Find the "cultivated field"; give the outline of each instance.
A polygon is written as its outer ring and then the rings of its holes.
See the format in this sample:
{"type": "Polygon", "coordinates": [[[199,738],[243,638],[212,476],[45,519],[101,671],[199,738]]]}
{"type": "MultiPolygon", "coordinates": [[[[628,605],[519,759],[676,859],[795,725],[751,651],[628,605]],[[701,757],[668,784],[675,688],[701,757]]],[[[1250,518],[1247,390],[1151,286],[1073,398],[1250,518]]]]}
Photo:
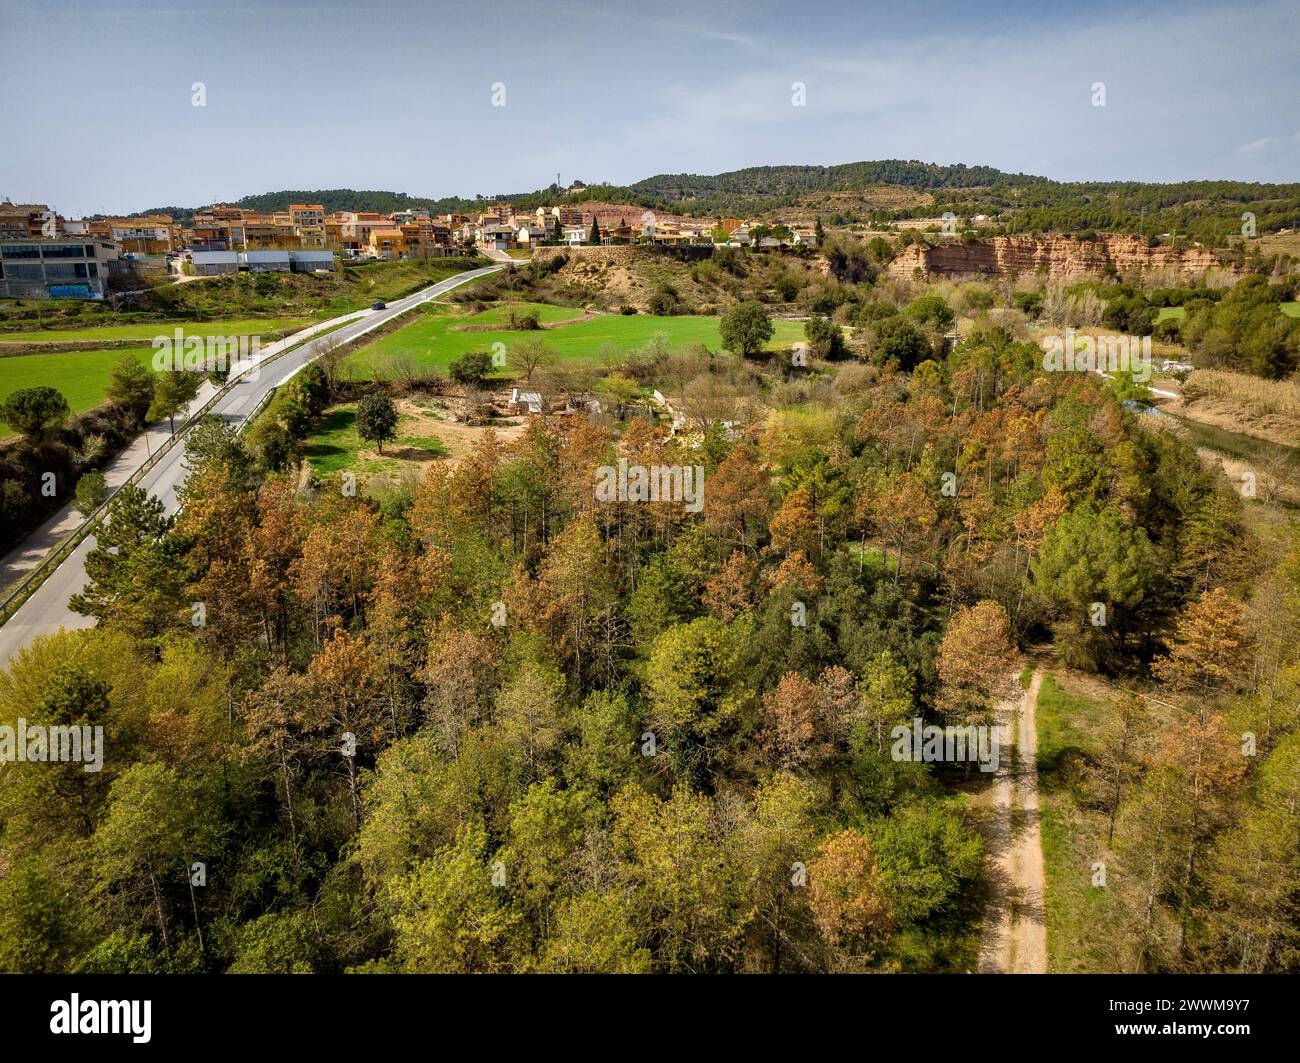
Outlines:
{"type": "MultiPolygon", "coordinates": [[[[411,324],[352,354],[345,365],[357,379],[385,378],[394,360],[412,363],[419,368],[446,370],[453,360],[470,351],[492,351],[494,342],[505,344],[509,374],[509,350],[520,341],[540,336],[555,352],[560,361],[572,364],[616,362],[649,342],[661,332],[671,350],[698,343],[717,351],[721,346],[718,316],[582,315],[567,325],[562,321],[581,315],[581,311],[537,304],[519,304],[512,307],[497,307],[478,315],[458,316],[449,308],[421,315],[411,324]],[[543,323],[561,322],[541,331],[522,331],[487,327],[505,323],[511,310],[518,314],[538,312],[543,323]]],[[[777,321],[770,349],[783,349],[803,338],[803,324],[798,322],[777,321]]]]}
{"type": "MultiPolygon", "coordinates": [[[[0,403],[15,391],[40,386],[52,386],[62,393],[74,414],[83,412],[96,406],[104,400],[113,365],[127,353],[146,364],[151,363],[153,348],[118,348],[111,349],[14,356],[0,359],[0,403]]],[[[13,429],[0,420],[0,436],[9,435],[13,429]]]]}
{"type": "Polygon", "coordinates": [[[158,335],[171,337],[175,328],[182,328],[187,335],[255,335],[296,331],[307,324],[304,320],[292,318],[266,318],[195,322],[175,321],[160,321],[121,325],[44,329],[36,331],[0,332],[0,343],[40,343],[106,341],[149,340],[158,335]]]}

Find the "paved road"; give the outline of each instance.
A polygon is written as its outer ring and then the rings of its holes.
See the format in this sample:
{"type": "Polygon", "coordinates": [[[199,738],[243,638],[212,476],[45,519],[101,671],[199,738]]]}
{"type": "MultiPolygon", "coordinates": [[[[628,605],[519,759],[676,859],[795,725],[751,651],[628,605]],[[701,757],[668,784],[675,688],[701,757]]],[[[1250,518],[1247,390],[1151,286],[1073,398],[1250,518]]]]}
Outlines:
{"type": "MultiPolygon", "coordinates": [[[[41,562],[50,551],[81,526],[84,516],[67,504],[30,533],[0,560],[0,591],[7,590],[41,562]]],[[[171,421],[164,420],[149,427],[126,447],[103,469],[108,495],[115,493],[148,458],[168,441],[172,434],[171,421]]],[[[271,358],[305,339],[348,319],[357,319],[374,312],[366,310],[311,326],[283,339],[259,349],[259,359],[249,359],[249,364],[271,358]]],[[[205,380],[191,403],[177,415],[176,424],[184,423],[192,411],[198,411],[218,391],[219,387],[205,380]]],[[[171,335],[170,327],[160,326],[162,334],[171,335]]]]}
{"type": "Polygon", "coordinates": [[[494,248],[478,245],[477,249],[480,254],[503,265],[514,267],[518,266],[527,265],[529,260],[514,258],[505,251],[498,250],[494,248]]]}
{"type": "MultiPolygon", "coordinates": [[[[326,345],[355,339],[404,312],[460,286],[502,269],[495,265],[459,274],[403,299],[390,302],[384,311],[367,310],[323,322],[264,349],[257,360],[259,364],[304,338],[344,322],[327,336],[308,342],[240,381],[210,411],[239,426],[271,389],[283,383],[326,350],[326,345]]],[[[60,628],[75,629],[93,626],[93,619],[70,611],[67,600],[86,585],[85,556],[97,545],[94,536],[87,536],[0,629],[0,665],[7,664],[11,657],[38,635],[56,633],[60,628]]],[[[177,490],[186,475],[183,444],[178,444],[144,477],[139,486],[161,499],[169,514],[177,509],[177,490]]],[[[137,469],[162,440],[141,438],[118,459],[118,463],[132,461],[127,472],[137,469]]],[[[232,367],[232,377],[253,364],[251,360],[232,367]]],[[[210,388],[196,399],[196,409],[213,394],[210,388]]],[[[115,462],[114,479],[122,483],[126,478],[115,462]]]]}

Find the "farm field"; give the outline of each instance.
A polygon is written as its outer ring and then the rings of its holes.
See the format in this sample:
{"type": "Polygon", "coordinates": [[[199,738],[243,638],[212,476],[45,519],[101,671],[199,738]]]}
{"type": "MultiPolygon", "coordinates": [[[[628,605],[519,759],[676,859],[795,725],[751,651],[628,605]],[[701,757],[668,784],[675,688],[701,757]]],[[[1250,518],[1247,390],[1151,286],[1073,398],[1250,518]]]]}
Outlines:
{"type": "Polygon", "coordinates": [[[62,328],[15,332],[0,332],[0,343],[19,343],[136,340],[149,340],[158,335],[171,336],[176,328],[182,328],[187,335],[257,335],[263,333],[296,331],[307,324],[304,320],[296,318],[245,318],[232,320],[193,322],[177,321],[160,321],[121,325],[112,325],[76,328],[62,328]]]}
{"type": "MultiPolygon", "coordinates": [[[[535,332],[504,329],[481,330],[473,327],[503,323],[512,309],[519,314],[539,309],[537,304],[518,304],[512,307],[497,307],[478,315],[456,316],[448,310],[419,316],[413,323],[354,353],[345,364],[358,379],[383,378],[386,362],[397,357],[414,362],[418,367],[446,370],[451,362],[466,352],[490,350],[498,341],[508,349],[521,340],[540,335],[557,353],[559,360],[570,363],[597,363],[607,351],[621,357],[650,341],[656,333],[663,333],[672,349],[699,343],[717,351],[721,346],[718,317],[601,314],[535,332]]],[[[775,321],[775,334],[768,349],[782,349],[803,338],[803,323],[775,321]]],[[[578,315],[579,311],[549,306],[541,308],[543,322],[557,321],[555,314],[578,315]]]]}
{"type": "MultiPolygon", "coordinates": [[[[52,386],[63,394],[73,414],[84,412],[103,401],[113,365],[126,353],[146,364],[150,364],[154,351],[147,347],[14,356],[0,359],[0,403],[15,391],[40,386],[52,386]]],[[[0,435],[11,434],[11,427],[0,420],[0,435]]]]}

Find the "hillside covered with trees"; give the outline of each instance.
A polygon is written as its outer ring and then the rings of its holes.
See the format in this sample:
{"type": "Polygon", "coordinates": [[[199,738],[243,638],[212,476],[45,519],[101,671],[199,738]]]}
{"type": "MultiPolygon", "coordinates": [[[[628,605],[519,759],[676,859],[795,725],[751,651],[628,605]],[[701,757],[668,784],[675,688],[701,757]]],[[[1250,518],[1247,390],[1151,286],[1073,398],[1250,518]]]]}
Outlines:
{"type": "MultiPolygon", "coordinates": [[[[687,394],[716,396],[746,380],[760,384],[767,412],[731,439],[719,419],[701,435],[673,437],[645,418],[532,418],[515,442],[487,433],[460,464],[434,463],[420,483],[371,499],[340,474],[302,490],[216,422],[190,441],[183,510],[173,522],[137,490],[122,490],[87,567],[93,583],[73,604],[99,626],[36,641],[0,677],[0,721],[86,722],[107,728],[104,771],[17,763],[0,768],[0,969],[36,971],[964,971],[973,965],[984,898],[983,844],[968,769],[899,759],[890,732],[913,721],[983,725],[1020,670],[1020,647],[1050,640],[1061,659],[1148,695],[1128,716],[1141,740],[1110,739],[1094,794],[1119,824],[1114,882],[1125,936],[1107,961],[1115,970],[1294,969],[1299,675],[1290,648],[1300,633],[1300,545],[1289,531],[1258,541],[1236,492],[1171,433],[1146,431],[1115,389],[1095,376],[1041,373],[1038,349],[999,329],[976,331],[946,354],[917,329],[947,309],[933,297],[887,328],[871,359],[856,364],[823,335],[813,373],[720,352],[660,356],[657,378],[687,394]],[[592,486],[622,458],[634,466],[702,467],[705,501],[697,513],[678,502],[602,501],[592,486]]],[[[730,321],[738,348],[762,322],[748,309],[730,321]]]]}

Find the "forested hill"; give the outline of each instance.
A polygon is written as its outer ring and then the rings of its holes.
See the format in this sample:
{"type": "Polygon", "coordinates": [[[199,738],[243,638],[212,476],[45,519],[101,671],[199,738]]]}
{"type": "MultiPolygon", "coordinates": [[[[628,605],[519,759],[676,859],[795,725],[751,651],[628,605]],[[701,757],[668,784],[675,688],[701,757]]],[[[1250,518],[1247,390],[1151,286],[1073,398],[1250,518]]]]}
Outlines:
{"type": "Polygon", "coordinates": [[[802,193],[830,191],[855,191],[882,184],[930,190],[945,188],[970,188],[999,183],[1030,183],[1044,179],[1022,174],[1008,174],[989,166],[946,165],[899,160],[856,162],[830,166],[770,166],[752,167],[711,176],[688,174],[660,174],[631,185],[632,192],[662,199],[694,199],[724,196],[759,197],[798,195],[802,193]]]}

